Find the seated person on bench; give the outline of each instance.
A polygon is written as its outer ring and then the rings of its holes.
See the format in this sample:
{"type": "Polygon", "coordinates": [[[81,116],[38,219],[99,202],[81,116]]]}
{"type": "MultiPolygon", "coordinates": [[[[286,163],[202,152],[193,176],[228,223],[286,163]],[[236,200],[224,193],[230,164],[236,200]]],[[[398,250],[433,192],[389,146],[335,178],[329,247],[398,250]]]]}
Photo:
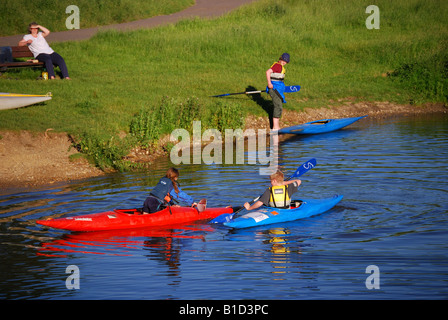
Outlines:
{"type": "Polygon", "coordinates": [[[46,28],[37,24],[36,22],[29,23],[29,34],[25,35],[21,41],[19,42],[19,46],[24,46],[28,45],[29,49],[33,54],[36,59],[44,63],[50,79],[55,79],[54,66],[55,65],[59,66],[61,72],[64,79],[70,79],[66,64],[63,58],[50,47],[45,39],[51,32],[46,28]],[[40,28],[41,32],[38,32],[40,28]]]}

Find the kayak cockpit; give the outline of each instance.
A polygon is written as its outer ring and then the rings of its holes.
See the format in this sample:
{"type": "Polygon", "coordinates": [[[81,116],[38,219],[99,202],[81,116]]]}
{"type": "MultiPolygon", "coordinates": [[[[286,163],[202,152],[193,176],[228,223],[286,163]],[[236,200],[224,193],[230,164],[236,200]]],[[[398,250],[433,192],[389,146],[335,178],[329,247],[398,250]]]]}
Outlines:
{"type": "Polygon", "coordinates": [[[133,215],[138,215],[143,213],[142,208],[136,208],[132,209],[115,209],[114,212],[122,214],[133,215]]]}

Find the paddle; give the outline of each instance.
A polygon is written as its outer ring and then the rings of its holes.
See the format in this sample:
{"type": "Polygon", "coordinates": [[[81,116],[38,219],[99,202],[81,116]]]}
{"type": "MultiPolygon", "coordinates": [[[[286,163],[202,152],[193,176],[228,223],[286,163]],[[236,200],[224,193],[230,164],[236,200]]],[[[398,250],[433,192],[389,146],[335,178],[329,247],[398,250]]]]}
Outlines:
{"type": "Polygon", "coordinates": [[[221,97],[233,95],[246,94],[246,95],[250,94],[254,94],[259,93],[266,92],[266,90],[259,90],[257,91],[251,91],[243,92],[233,93],[229,93],[217,95],[211,96],[212,97],[221,97]]]}
{"type": "MultiPolygon", "coordinates": [[[[299,177],[316,166],[317,162],[315,158],[312,158],[298,167],[294,173],[289,177],[284,181],[287,181],[299,177]]],[[[241,211],[245,207],[241,207],[241,208],[233,213],[228,214],[228,213],[219,216],[210,221],[210,223],[222,223],[230,221],[233,217],[236,214],[241,211]]],[[[249,203],[250,205],[257,201],[261,196],[259,196],[253,200],[249,203]]]]}
{"type": "MultiPolygon", "coordinates": [[[[210,96],[213,97],[221,97],[233,95],[246,94],[246,95],[251,94],[253,94],[265,92],[268,90],[259,90],[257,91],[250,91],[234,93],[227,93],[218,95],[210,96]]],[[[285,93],[297,92],[301,89],[300,85],[296,85],[292,86],[285,86],[285,93]]]]}

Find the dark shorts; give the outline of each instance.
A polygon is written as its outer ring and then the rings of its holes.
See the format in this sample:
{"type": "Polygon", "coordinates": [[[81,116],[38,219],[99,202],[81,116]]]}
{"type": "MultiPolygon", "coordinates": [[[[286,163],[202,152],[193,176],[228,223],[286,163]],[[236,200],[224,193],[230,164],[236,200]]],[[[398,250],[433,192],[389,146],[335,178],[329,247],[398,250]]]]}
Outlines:
{"type": "Polygon", "coordinates": [[[143,212],[152,213],[157,212],[157,211],[161,210],[162,204],[163,204],[159,199],[152,196],[148,196],[143,205],[143,212]]]}

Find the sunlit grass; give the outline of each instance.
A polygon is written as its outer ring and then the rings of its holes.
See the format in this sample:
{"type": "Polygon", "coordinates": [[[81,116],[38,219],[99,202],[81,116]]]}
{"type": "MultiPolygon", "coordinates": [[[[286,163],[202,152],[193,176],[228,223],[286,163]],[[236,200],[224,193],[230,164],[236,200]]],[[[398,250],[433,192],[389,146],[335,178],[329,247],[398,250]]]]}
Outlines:
{"type": "MultiPolygon", "coordinates": [[[[320,107],[348,97],[368,101],[388,101],[402,103],[448,102],[448,25],[446,21],[448,6],[446,1],[422,1],[418,0],[374,1],[380,9],[380,30],[368,30],[365,25],[366,16],[365,9],[373,1],[337,0],[323,1],[261,0],[217,19],[187,19],[170,26],[127,32],[109,31],[100,33],[87,41],[55,43],[51,46],[66,59],[72,81],[36,81],[40,71],[25,70],[5,73],[0,79],[0,91],[42,94],[51,91],[54,98],[45,105],[14,110],[2,111],[0,129],[41,131],[50,128],[80,136],[102,136],[105,141],[121,132],[129,133],[132,121],[144,110],[157,110],[166,98],[173,100],[170,106],[173,113],[180,104],[194,99],[199,109],[197,117],[207,125],[216,125],[212,118],[223,107],[220,102],[243,116],[249,113],[266,116],[265,111],[253,100],[243,95],[223,99],[209,98],[215,94],[244,91],[248,86],[260,89],[266,88],[265,71],[284,52],[290,52],[292,62],[287,65],[286,83],[292,85],[300,84],[302,88],[299,93],[288,95],[285,108],[300,110],[306,107],[320,107]]],[[[160,118],[160,133],[164,134],[172,130],[172,124],[160,118]]]]}

